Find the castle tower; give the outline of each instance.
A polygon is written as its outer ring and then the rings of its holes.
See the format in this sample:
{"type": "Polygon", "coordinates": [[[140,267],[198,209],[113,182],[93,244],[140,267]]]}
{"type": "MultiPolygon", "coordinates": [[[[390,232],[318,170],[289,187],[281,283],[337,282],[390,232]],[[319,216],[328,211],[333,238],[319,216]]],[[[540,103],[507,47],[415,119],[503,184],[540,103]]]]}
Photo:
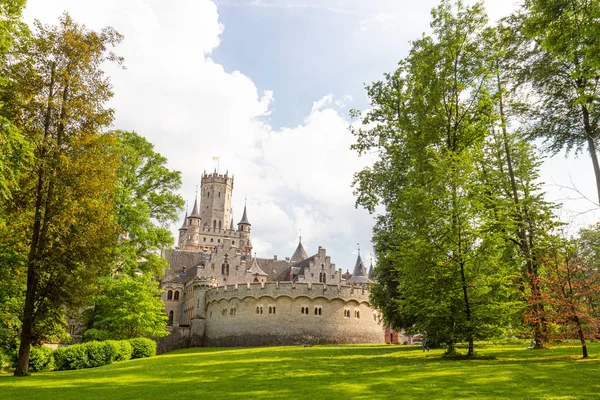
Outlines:
{"type": "Polygon", "coordinates": [[[191,214],[187,218],[187,229],[185,233],[183,242],[186,248],[191,249],[190,246],[198,246],[199,242],[199,237],[201,226],[201,218],[198,209],[198,197],[196,194],[196,197],[193,208],[191,214]]]}
{"type": "Polygon", "coordinates": [[[246,253],[250,253],[252,249],[252,245],[250,239],[250,229],[251,225],[249,222],[247,215],[246,205],[245,204],[242,218],[238,224],[238,229],[240,237],[240,246],[246,253]]]}
{"type": "Polygon", "coordinates": [[[187,231],[187,226],[188,214],[186,209],[186,212],[182,225],[179,229],[179,236],[178,243],[180,247],[182,246],[185,239],[185,235],[187,231]]]}
{"type": "Polygon", "coordinates": [[[200,216],[203,227],[208,227],[215,230],[227,230],[231,215],[231,200],[234,178],[228,176],[227,172],[223,175],[216,172],[210,174],[204,173],[201,180],[201,195],[200,216]]]}

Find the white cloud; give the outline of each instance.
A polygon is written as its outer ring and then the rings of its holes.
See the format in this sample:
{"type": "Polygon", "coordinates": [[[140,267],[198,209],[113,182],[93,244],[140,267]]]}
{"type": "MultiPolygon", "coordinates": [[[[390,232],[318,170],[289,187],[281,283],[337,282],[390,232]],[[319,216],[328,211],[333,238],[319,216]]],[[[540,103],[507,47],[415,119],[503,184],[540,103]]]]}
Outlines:
{"type": "Polygon", "coordinates": [[[126,37],[115,51],[125,57],[126,70],[111,66],[105,68],[113,81],[115,95],[110,105],[116,110],[115,128],[135,130],[149,139],[159,152],[169,158],[169,167],[183,172],[183,196],[191,201],[204,169],[211,170],[216,167],[211,157],[219,156],[221,173],[226,169],[235,174],[233,203],[235,224],[240,217],[246,194],[255,250],[262,256],[290,256],[296,246],[298,233],[302,230],[308,253],[315,253],[318,245],[326,247],[340,268],[352,263],[349,244],[361,241],[366,245],[370,237],[372,220],[366,212],[354,210],[350,185],[353,172],[360,168],[360,160],[349,148],[352,141],[347,122],[336,109],[345,106],[352,98],[335,99],[331,93],[314,102],[310,113],[298,127],[273,130],[266,121],[275,98],[272,90],[259,93],[251,78],[238,71],[228,72],[209,56],[218,45],[223,28],[215,4],[207,0],[148,0],[95,2],[75,0],[59,0],[55,1],[29,0],[25,18],[37,17],[45,23],[54,23],[64,8],[78,21],[95,30],[110,24],[126,37]]]}

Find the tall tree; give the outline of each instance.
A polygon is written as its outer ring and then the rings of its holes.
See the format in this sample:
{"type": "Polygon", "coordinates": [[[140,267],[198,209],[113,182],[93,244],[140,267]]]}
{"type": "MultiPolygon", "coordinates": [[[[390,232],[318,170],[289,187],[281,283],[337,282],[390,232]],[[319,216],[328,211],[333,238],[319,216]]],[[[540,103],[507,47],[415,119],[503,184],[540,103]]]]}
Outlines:
{"type": "Polygon", "coordinates": [[[59,26],[43,26],[36,21],[36,30],[22,62],[15,64],[11,72],[19,90],[18,103],[14,105],[16,125],[30,142],[35,144],[34,161],[35,168],[20,181],[20,192],[15,194],[14,203],[24,205],[14,211],[23,217],[14,220],[22,224],[12,228],[25,233],[28,249],[24,266],[27,270],[27,282],[16,376],[27,374],[30,346],[42,332],[42,328],[60,319],[65,307],[81,305],[84,298],[93,292],[97,276],[108,267],[115,244],[117,227],[113,204],[117,181],[118,156],[114,150],[114,138],[100,132],[112,122],[112,110],[106,108],[105,103],[112,95],[110,84],[100,68],[104,61],[122,61],[107,48],[118,43],[122,37],[109,27],[98,33],[77,24],[66,14],[61,17],[59,26]]]}
{"type": "Polygon", "coordinates": [[[535,95],[530,103],[532,113],[530,132],[532,138],[545,138],[550,151],[556,153],[562,150],[580,152],[586,146],[592,162],[600,205],[600,163],[598,159],[598,142],[600,135],[600,52],[598,52],[598,37],[600,33],[600,3],[596,0],[526,0],[521,15],[514,17],[517,21],[516,29],[521,30],[523,35],[514,35],[526,40],[519,41],[521,58],[515,58],[514,66],[519,67],[519,73],[527,90],[532,90],[535,95]]]}
{"type": "Polygon", "coordinates": [[[357,138],[356,150],[361,153],[377,149],[381,158],[371,167],[356,174],[357,203],[373,211],[378,203],[385,205],[385,214],[378,218],[373,237],[378,258],[390,274],[375,286],[373,300],[376,306],[383,305],[387,320],[411,325],[411,329],[425,331],[429,337],[448,343],[448,352],[453,352],[455,341],[466,339],[469,343],[468,356],[474,355],[474,339],[491,336],[505,314],[503,304],[507,301],[510,283],[500,261],[498,247],[502,245],[490,229],[485,199],[490,188],[483,187],[481,177],[485,143],[494,114],[490,89],[493,77],[483,38],[487,20],[481,3],[467,8],[460,2],[443,1],[432,13],[433,37],[425,36],[415,41],[409,55],[394,73],[385,75],[385,80],[368,86],[367,91],[373,106],[362,118],[363,128],[353,130],[357,138]],[[392,299],[391,307],[377,301],[392,299]]]}

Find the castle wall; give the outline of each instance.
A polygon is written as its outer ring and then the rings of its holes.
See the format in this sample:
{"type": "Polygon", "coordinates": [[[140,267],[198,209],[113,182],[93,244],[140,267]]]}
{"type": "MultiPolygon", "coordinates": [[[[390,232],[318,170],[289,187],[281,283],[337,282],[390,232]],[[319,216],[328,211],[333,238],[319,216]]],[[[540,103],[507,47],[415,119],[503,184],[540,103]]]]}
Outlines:
{"type": "Polygon", "coordinates": [[[287,283],[278,283],[233,285],[211,289],[206,294],[207,303],[206,328],[203,342],[205,346],[251,346],[274,345],[364,343],[383,343],[384,337],[380,314],[369,306],[367,290],[345,286],[314,284],[295,284],[287,283]]]}

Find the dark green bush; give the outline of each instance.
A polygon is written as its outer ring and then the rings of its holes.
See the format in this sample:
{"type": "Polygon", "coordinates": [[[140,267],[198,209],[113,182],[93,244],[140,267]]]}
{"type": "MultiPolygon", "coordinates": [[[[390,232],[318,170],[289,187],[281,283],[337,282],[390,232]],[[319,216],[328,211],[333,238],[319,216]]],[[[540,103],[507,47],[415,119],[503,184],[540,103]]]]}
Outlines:
{"type": "Polygon", "coordinates": [[[100,366],[112,363],[116,355],[115,349],[109,344],[105,342],[96,342],[89,342],[82,344],[86,352],[87,356],[87,362],[84,368],[91,368],[100,366]]]}
{"type": "MultiPolygon", "coordinates": [[[[123,361],[132,358],[133,348],[132,344],[128,341],[116,341],[110,340],[101,342],[96,341],[60,348],[54,352],[54,361],[55,369],[60,370],[69,370],[96,367],[109,364],[116,361],[123,361]]],[[[142,341],[137,344],[139,357],[148,357],[155,354],[156,346],[154,342],[147,339],[138,339],[142,341]],[[146,341],[150,341],[154,346],[149,345],[146,341]]]]}
{"type": "Polygon", "coordinates": [[[50,348],[41,346],[43,347],[32,347],[30,351],[29,366],[29,372],[39,372],[48,370],[53,369],[54,365],[53,350],[50,348]]]}
{"type": "Polygon", "coordinates": [[[151,357],[156,354],[156,342],[150,339],[144,338],[136,338],[134,339],[130,339],[129,342],[131,345],[133,350],[132,353],[132,359],[138,358],[151,357]]]}

